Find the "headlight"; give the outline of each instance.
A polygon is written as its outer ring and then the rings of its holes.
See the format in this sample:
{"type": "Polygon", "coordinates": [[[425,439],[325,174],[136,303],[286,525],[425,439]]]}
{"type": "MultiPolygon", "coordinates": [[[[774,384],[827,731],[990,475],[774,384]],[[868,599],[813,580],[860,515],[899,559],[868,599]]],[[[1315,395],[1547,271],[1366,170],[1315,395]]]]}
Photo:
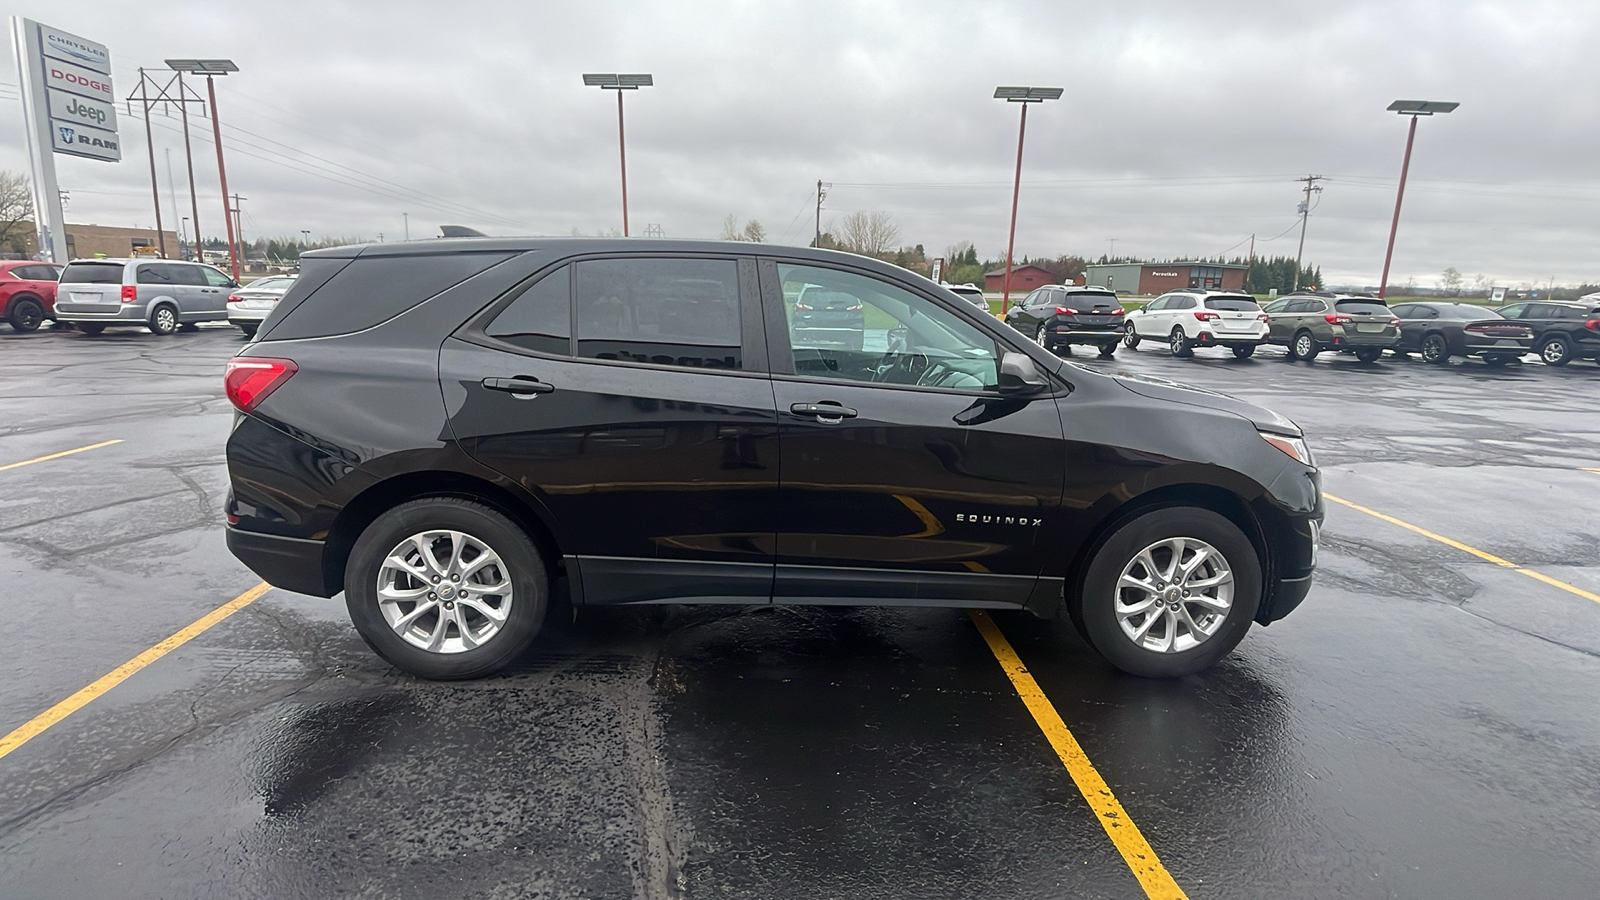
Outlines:
{"type": "Polygon", "coordinates": [[[1268,433],[1260,432],[1261,437],[1268,443],[1303,464],[1309,466],[1314,466],[1312,455],[1304,439],[1268,433]]]}

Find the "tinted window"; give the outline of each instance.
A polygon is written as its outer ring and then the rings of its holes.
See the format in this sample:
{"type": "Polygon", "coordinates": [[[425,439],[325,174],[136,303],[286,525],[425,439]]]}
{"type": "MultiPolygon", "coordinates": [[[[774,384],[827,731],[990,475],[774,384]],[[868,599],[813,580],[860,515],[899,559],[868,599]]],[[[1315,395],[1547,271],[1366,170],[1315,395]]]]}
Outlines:
{"type": "Polygon", "coordinates": [[[1335,301],[1335,309],[1340,312],[1356,314],[1370,314],[1387,316],[1392,313],[1386,304],[1375,300],[1366,300],[1346,299],[1335,301]]]}
{"type": "Polygon", "coordinates": [[[35,280],[52,281],[58,281],[63,267],[52,265],[37,265],[30,267],[33,274],[29,277],[35,280]]]}
{"type": "Polygon", "coordinates": [[[1491,309],[1480,307],[1450,304],[1439,307],[1440,315],[1445,318],[1468,320],[1501,318],[1498,313],[1491,309]]]}
{"type": "Polygon", "coordinates": [[[1274,313],[1284,312],[1291,301],[1281,298],[1271,302],[1263,308],[1263,312],[1274,313]]]}
{"type": "Polygon", "coordinates": [[[208,286],[205,272],[212,271],[199,266],[187,265],[171,265],[167,267],[173,284],[196,286],[208,286]]]}
{"type": "Polygon", "coordinates": [[[1212,297],[1205,300],[1205,307],[1212,310],[1235,311],[1259,311],[1259,306],[1253,299],[1241,297],[1212,297]]]}
{"type": "Polygon", "coordinates": [[[1146,305],[1145,309],[1149,311],[1158,311],[1166,308],[1171,299],[1170,297],[1164,296],[1158,298],[1146,305]]]}
{"type": "Polygon", "coordinates": [[[1562,319],[1575,319],[1579,320],[1587,318],[1587,315],[1580,309],[1562,306],[1552,307],[1553,318],[1562,319]]]}
{"type": "Polygon", "coordinates": [[[244,287],[251,289],[272,290],[285,290],[294,283],[294,279],[286,277],[266,277],[251,282],[244,287]]]}
{"type": "Polygon", "coordinates": [[[728,369],[742,369],[737,264],[733,260],[648,258],[585,261],[576,264],[574,296],[578,357],[680,366],[728,369]]]}
{"type": "Polygon", "coordinates": [[[139,284],[164,285],[170,285],[182,282],[175,282],[173,275],[172,268],[164,264],[139,264],[136,269],[135,281],[139,284]]]}
{"type": "Polygon", "coordinates": [[[1197,304],[1195,298],[1187,296],[1179,296],[1171,298],[1166,308],[1176,310],[1195,308],[1197,304]]]}
{"type": "Polygon", "coordinates": [[[777,267],[783,291],[795,373],[805,377],[954,390],[993,390],[998,382],[998,347],[993,339],[932,300],[890,283],[859,274],[817,267],[781,264],[777,267]],[[846,298],[848,314],[823,320],[798,309],[792,299],[803,284],[808,291],[817,290],[846,298]]]}
{"type": "Polygon", "coordinates": [[[358,258],[344,265],[344,260],[305,260],[343,266],[318,287],[309,265],[278,307],[282,314],[269,317],[262,331],[270,327],[272,340],[282,340],[350,333],[380,324],[509,257],[503,253],[460,253],[456,254],[358,258]],[[309,296],[299,291],[308,287],[309,296]]]}
{"type": "Polygon", "coordinates": [[[1514,304],[1501,308],[1499,311],[1502,316],[1509,319],[1523,318],[1527,308],[1527,304],[1514,304]]]}
{"type": "Polygon", "coordinates": [[[1115,308],[1120,305],[1114,295],[1110,294],[1083,292],[1065,292],[1065,302],[1079,308],[1098,309],[1108,309],[1115,308]]]}
{"type": "Polygon", "coordinates": [[[1391,308],[1392,313],[1397,317],[1403,319],[1408,319],[1416,317],[1415,314],[1416,307],[1410,304],[1403,304],[1391,308]]]}
{"type": "Polygon", "coordinates": [[[76,262],[67,265],[60,279],[62,283],[97,284],[122,284],[124,265],[119,263],[76,262]]]}
{"type": "Polygon", "coordinates": [[[558,270],[543,277],[525,290],[484,329],[486,334],[522,348],[545,353],[570,355],[571,293],[571,266],[564,266],[558,270]]]}

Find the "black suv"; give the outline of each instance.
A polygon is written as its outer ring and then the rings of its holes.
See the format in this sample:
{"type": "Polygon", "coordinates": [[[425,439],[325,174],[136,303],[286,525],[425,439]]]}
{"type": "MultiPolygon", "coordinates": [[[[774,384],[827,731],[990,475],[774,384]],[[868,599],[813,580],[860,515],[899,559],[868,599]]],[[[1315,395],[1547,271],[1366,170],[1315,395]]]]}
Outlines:
{"type": "Polygon", "coordinates": [[[1114,293],[1102,288],[1075,286],[1049,285],[1035,290],[1015,303],[1005,314],[1005,322],[1023,334],[1032,336],[1044,349],[1070,348],[1073,344],[1097,346],[1102,357],[1113,357],[1122,336],[1124,310],[1114,293]]]}
{"type": "Polygon", "coordinates": [[[1502,317],[1529,326],[1533,331],[1533,349],[1547,365],[1563,366],[1575,359],[1600,359],[1600,306],[1584,302],[1564,302],[1536,301],[1510,304],[1497,310],[1502,317]]]}
{"type": "Polygon", "coordinates": [[[1096,374],[1056,358],[933,283],[887,264],[835,252],[726,243],[569,239],[462,239],[308,252],[299,279],[226,371],[226,394],[239,411],[228,442],[227,544],[258,575],[278,587],[329,598],[343,589],[356,629],[375,650],[398,667],[431,679],[481,676],[505,665],[535,638],[557,578],[577,605],[676,603],[945,606],[1064,614],[1118,668],[1153,677],[1195,672],[1229,652],[1253,622],[1270,623],[1299,605],[1311,584],[1322,507],[1318,474],[1298,428],[1287,418],[1231,398],[1161,382],[1096,374]],[[861,348],[799,326],[798,297],[813,292],[847,295],[862,306],[861,348]]]}

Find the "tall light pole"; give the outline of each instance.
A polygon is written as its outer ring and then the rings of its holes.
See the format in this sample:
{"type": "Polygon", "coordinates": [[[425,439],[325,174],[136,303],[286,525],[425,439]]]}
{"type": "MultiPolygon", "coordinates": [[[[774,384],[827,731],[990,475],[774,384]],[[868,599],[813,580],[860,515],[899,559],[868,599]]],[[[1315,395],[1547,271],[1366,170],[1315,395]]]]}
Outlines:
{"type": "Polygon", "coordinates": [[[1388,106],[1387,110],[1411,117],[1393,217],[1380,282],[1379,299],[1386,298],[1388,279],[1398,223],[1414,140],[1418,117],[1450,113],[1460,105],[1456,102],[1420,101],[1397,100],[1388,106]]]}
{"type": "Polygon", "coordinates": [[[625,144],[623,109],[623,92],[653,85],[653,77],[649,74],[583,74],[584,85],[599,87],[604,90],[615,90],[617,94],[617,101],[622,200],[623,236],[629,236],[627,197],[625,144]]]}
{"type": "Polygon", "coordinates": [[[1029,104],[1058,99],[1062,96],[1064,88],[1001,86],[996,88],[993,98],[1021,104],[1021,118],[1008,242],[1003,280],[1002,315],[1009,304],[1009,294],[1013,265],[1014,244],[1026,123],[1026,113],[1029,104]]]}
{"type": "Polygon", "coordinates": [[[214,140],[217,155],[224,216],[227,232],[232,273],[235,280],[240,278],[240,259],[229,201],[229,194],[226,178],[223,147],[213,77],[239,71],[236,64],[226,59],[169,59],[164,61],[169,68],[175,71],[206,76],[211,119],[213,124],[214,140]]]}

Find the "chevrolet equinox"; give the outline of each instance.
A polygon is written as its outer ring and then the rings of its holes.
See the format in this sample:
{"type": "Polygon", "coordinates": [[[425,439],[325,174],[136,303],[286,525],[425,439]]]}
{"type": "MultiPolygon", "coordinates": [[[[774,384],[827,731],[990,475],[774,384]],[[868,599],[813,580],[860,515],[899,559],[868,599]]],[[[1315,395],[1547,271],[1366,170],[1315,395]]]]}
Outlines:
{"type": "Polygon", "coordinates": [[[1160,381],[1100,374],[1060,359],[932,282],[888,264],[832,251],[704,242],[489,238],[348,247],[306,253],[301,275],[225,372],[226,395],[238,410],[228,442],[227,542],[233,553],[273,586],[327,598],[343,591],[356,631],[391,664],[427,679],[471,678],[499,670],[526,648],[542,626],[553,581],[564,579],[574,605],[685,603],[927,606],[1027,610],[1042,617],[1065,616],[1111,665],[1142,676],[1195,673],[1230,652],[1254,621],[1266,625],[1295,609],[1310,588],[1323,509],[1317,468],[1296,424],[1278,414],[1224,396],[1160,381]],[[848,341],[807,326],[801,297],[838,300],[860,316],[848,341]]]}

